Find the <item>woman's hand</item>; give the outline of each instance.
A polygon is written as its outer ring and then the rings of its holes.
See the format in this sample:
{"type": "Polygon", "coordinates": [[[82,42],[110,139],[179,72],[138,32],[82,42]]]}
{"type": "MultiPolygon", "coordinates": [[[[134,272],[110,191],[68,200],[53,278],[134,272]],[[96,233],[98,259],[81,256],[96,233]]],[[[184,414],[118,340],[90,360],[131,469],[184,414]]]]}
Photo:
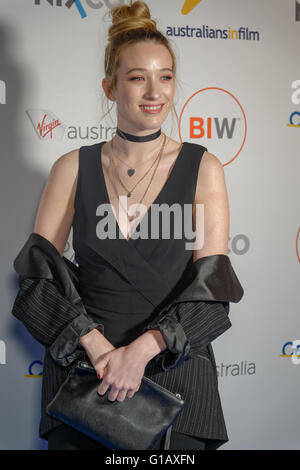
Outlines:
{"type": "Polygon", "coordinates": [[[133,347],[129,345],[120,347],[103,355],[95,362],[94,367],[102,379],[102,381],[98,388],[98,393],[103,396],[109,388],[108,400],[113,401],[116,399],[121,402],[127,397],[132,398],[139,388],[140,387],[145,368],[149,360],[146,354],[137,354],[137,349],[133,347]]]}
{"type": "Polygon", "coordinates": [[[89,333],[85,335],[80,338],[80,343],[84,348],[94,368],[95,368],[95,363],[105,354],[115,349],[115,348],[96,328],[89,333]]]}

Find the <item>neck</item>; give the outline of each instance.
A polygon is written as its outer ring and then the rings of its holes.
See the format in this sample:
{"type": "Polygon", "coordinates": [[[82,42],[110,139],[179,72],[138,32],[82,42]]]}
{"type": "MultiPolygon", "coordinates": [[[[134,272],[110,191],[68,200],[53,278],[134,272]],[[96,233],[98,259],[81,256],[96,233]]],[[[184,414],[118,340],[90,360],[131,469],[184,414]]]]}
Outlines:
{"type": "MultiPolygon", "coordinates": [[[[153,155],[160,150],[163,140],[163,132],[156,139],[144,142],[136,142],[124,139],[117,134],[112,138],[114,154],[118,154],[124,160],[128,159],[132,165],[140,162],[144,160],[148,160],[152,154],[153,155]]],[[[128,134],[131,134],[135,136],[146,136],[155,133],[160,129],[136,132],[125,129],[119,127],[120,130],[128,134]]]]}
{"type": "Polygon", "coordinates": [[[153,133],[152,133],[145,135],[139,135],[128,133],[125,132],[117,127],[117,132],[116,130],[117,135],[118,135],[125,140],[141,143],[155,140],[159,137],[161,133],[161,129],[153,133]]]}

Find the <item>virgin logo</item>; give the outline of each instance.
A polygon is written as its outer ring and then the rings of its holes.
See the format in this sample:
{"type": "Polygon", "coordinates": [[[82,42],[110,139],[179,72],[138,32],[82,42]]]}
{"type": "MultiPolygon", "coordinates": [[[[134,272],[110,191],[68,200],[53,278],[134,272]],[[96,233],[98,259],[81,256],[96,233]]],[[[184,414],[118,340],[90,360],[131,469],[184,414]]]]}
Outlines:
{"type": "Polygon", "coordinates": [[[39,135],[44,138],[46,136],[50,133],[50,137],[52,140],[53,136],[53,130],[57,127],[61,125],[62,124],[58,121],[60,120],[55,120],[46,124],[45,122],[47,117],[47,114],[45,114],[43,118],[42,122],[38,123],[37,128],[39,132],[39,135]]]}
{"type": "Polygon", "coordinates": [[[64,136],[66,130],[66,126],[61,119],[57,116],[51,111],[47,109],[30,109],[26,111],[28,116],[39,139],[44,140],[61,140],[64,136]]]}

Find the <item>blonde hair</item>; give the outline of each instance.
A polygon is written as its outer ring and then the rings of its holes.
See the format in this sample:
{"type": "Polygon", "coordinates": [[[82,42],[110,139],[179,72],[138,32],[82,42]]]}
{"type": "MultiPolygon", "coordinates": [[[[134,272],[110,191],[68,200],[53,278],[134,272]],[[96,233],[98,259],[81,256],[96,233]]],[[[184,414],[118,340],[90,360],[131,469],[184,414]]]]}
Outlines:
{"type": "MultiPolygon", "coordinates": [[[[145,41],[153,41],[166,47],[172,58],[172,70],[174,79],[176,79],[176,58],[168,39],[157,29],[155,20],[151,18],[150,10],[146,3],[142,1],[130,1],[130,5],[116,6],[110,9],[110,15],[112,19],[112,24],[108,31],[108,43],[105,50],[104,66],[105,76],[111,80],[112,89],[117,86],[117,70],[119,66],[121,54],[124,48],[130,45],[145,41]]],[[[176,110],[173,104],[172,109],[175,113],[178,122],[178,118],[176,110]]],[[[110,110],[108,110],[104,117],[110,110]]]]}

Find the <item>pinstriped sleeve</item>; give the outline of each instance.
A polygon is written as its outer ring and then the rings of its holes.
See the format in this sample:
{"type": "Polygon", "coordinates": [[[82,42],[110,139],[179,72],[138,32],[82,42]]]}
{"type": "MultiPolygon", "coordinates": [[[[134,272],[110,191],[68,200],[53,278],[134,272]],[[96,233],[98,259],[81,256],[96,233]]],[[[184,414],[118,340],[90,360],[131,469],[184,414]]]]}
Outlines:
{"type": "Polygon", "coordinates": [[[226,331],[232,326],[229,316],[229,302],[239,302],[243,295],[243,289],[234,271],[227,255],[211,255],[199,259],[192,265],[186,273],[183,282],[184,287],[174,300],[170,302],[144,327],[143,332],[152,329],[161,331],[167,345],[166,349],[153,358],[163,371],[176,367],[189,357],[196,355],[200,350],[226,331]]]}
{"type": "Polygon", "coordinates": [[[12,308],[12,314],[21,321],[33,337],[43,345],[49,347],[50,354],[55,362],[64,367],[69,365],[79,357],[85,350],[79,343],[80,337],[97,328],[103,335],[104,326],[90,318],[87,313],[76,288],[78,284],[77,267],[68,259],[60,255],[53,244],[40,235],[33,232],[14,261],[14,269],[19,275],[19,289],[12,308]]]}
{"type": "Polygon", "coordinates": [[[68,366],[80,356],[84,350],[79,343],[80,337],[88,333],[96,328],[103,333],[104,329],[103,325],[94,321],[78,309],[78,305],[73,305],[62,295],[55,282],[48,279],[27,278],[21,276],[19,279],[19,289],[12,308],[12,314],[22,322],[32,336],[44,346],[49,346],[52,358],[61,366],[68,366]]]}

